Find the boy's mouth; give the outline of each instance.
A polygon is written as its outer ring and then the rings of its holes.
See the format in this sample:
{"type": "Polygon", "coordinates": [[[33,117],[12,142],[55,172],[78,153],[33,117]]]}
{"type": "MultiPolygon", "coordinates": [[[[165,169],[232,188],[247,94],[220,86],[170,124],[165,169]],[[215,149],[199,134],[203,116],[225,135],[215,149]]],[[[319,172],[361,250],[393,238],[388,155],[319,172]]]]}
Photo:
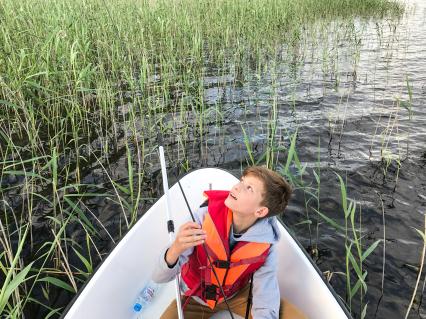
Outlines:
{"type": "Polygon", "coordinates": [[[231,192],[230,191],[229,195],[232,199],[237,200],[236,196],[231,192]]]}

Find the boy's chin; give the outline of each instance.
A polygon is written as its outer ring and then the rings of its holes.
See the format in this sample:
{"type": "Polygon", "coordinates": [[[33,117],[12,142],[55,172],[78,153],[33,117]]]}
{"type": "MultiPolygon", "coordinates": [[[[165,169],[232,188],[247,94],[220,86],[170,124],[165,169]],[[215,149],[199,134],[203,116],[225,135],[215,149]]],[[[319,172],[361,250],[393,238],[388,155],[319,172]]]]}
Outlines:
{"type": "Polygon", "coordinates": [[[225,206],[226,206],[230,209],[232,210],[233,207],[231,206],[233,206],[229,197],[227,198],[226,198],[224,202],[225,206]]]}

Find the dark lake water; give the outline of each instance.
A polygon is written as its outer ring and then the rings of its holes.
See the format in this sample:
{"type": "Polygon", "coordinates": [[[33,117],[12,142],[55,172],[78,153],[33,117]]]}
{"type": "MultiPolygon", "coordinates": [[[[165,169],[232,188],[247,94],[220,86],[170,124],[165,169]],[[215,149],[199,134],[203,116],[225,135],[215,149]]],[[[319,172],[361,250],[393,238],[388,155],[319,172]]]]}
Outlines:
{"type": "MultiPolygon", "coordinates": [[[[235,74],[227,74],[222,77],[205,77],[205,102],[212,108],[205,115],[205,129],[202,141],[182,148],[179,152],[185,152],[191,164],[199,167],[210,165],[228,168],[238,174],[247,157],[241,125],[249,134],[257,157],[263,152],[268,132],[268,121],[271,117],[271,105],[275,102],[277,106],[277,142],[288,146],[288,134],[298,129],[297,149],[299,158],[309,171],[318,166],[319,155],[321,172],[321,210],[344,226],[339,185],[334,171],[347,178],[349,196],[361,205],[363,243],[368,246],[378,239],[385,239],[366,261],[368,290],[364,302],[368,300],[367,318],[404,318],[415,284],[423,243],[413,227],[423,230],[426,204],[426,4],[423,0],[408,2],[407,13],[401,20],[359,21],[353,25],[350,38],[344,37],[348,27],[337,21],[325,36],[314,37],[310,34],[304,34],[300,45],[295,50],[293,63],[277,63],[273,71],[260,78],[256,74],[247,72],[239,86],[232,85],[235,74]],[[216,105],[220,105],[222,122],[220,126],[208,124],[217,122],[216,105]]],[[[310,232],[307,224],[295,225],[306,218],[305,197],[302,191],[296,191],[295,196],[283,219],[293,228],[304,247],[311,247],[317,243],[319,251],[316,261],[322,271],[345,272],[345,250],[343,237],[323,221],[317,228],[312,224],[310,232]]],[[[426,318],[424,290],[425,278],[424,273],[409,318],[426,318]]],[[[341,296],[345,297],[345,284],[343,275],[334,274],[330,282],[341,296]]],[[[354,317],[360,317],[359,303],[356,299],[353,303],[354,317]]],[[[178,157],[179,143],[177,139],[169,150],[178,157]]],[[[180,114],[175,114],[168,120],[178,127],[180,114]]],[[[321,221],[311,210],[309,215],[321,221]]],[[[311,173],[305,181],[314,180],[311,173]]]]}
{"type": "MultiPolygon", "coordinates": [[[[206,107],[202,114],[203,124],[200,135],[200,113],[191,112],[167,114],[163,122],[178,132],[192,121],[185,134],[169,136],[168,154],[177,162],[185,158],[192,168],[211,166],[226,168],[237,174],[246,163],[247,154],[242,126],[250,137],[255,158],[259,157],[265,149],[272,112],[272,105],[276,105],[276,144],[288,145],[288,136],[298,128],[297,151],[300,160],[307,168],[306,182],[313,181],[312,169],[320,166],[321,174],[320,208],[323,212],[344,226],[339,184],[334,171],[347,179],[349,197],[357,201],[361,206],[363,244],[368,246],[378,239],[385,239],[366,261],[368,290],[364,302],[368,301],[367,318],[404,318],[414,287],[423,243],[413,227],[423,230],[426,210],[426,25],[426,4],[422,0],[408,2],[406,15],[399,20],[359,21],[349,25],[341,21],[334,22],[325,33],[311,31],[302,34],[300,44],[293,49],[293,56],[277,61],[271,71],[260,76],[248,66],[243,74],[227,73],[219,77],[220,70],[212,69],[204,79],[204,98],[206,107]]],[[[314,257],[322,272],[345,272],[345,250],[343,237],[305,206],[306,196],[302,191],[297,191],[284,217],[306,249],[317,245],[319,253],[314,257]],[[316,221],[310,228],[305,224],[296,225],[306,219],[307,213],[316,221]]],[[[425,278],[423,274],[415,302],[408,318],[426,318],[424,290],[425,278]]],[[[161,194],[156,156],[154,152],[147,165],[158,182],[152,193],[154,197],[161,194]]],[[[343,275],[333,274],[331,282],[338,294],[345,298],[345,284],[343,275]]],[[[112,164],[114,176],[126,176],[125,162],[127,158],[123,157],[112,164]]],[[[359,300],[353,300],[353,317],[360,317],[359,300]]],[[[281,162],[284,154],[277,154],[281,162]]]]}
{"type": "MultiPolygon", "coordinates": [[[[322,212],[344,226],[337,172],[347,181],[349,198],[356,200],[361,208],[363,244],[369,246],[378,239],[384,240],[363,264],[368,271],[368,289],[364,302],[368,302],[367,318],[404,318],[415,285],[423,243],[414,228],[423,230],[426,210],[426,2],[422,0],[407,1],[407,11],[400,20],[388,18],[381,20],[334,21],[322,32],[320,23],[302,31],[299,44],[291,48],[282,47],[283,56],[268,64],[268,68],[260,73],[249,65],[238,73],[207,68],[204,80],[204,107],[201,114],[199,110],[164,113],[163,124],[169,128],[165,135],[166,149],[173,163],[182,163],[191,168],[216,166],[227,169],[238,175],[248,159],[242,127],[248,133],[255,158],[259,158],[266,148],[270,123],[275,114],[276,131],[273,139],[277,145],[289,146],[289,135],[297,131],[297,152],[302,165],[306,165],[305,183],[314,183],[313,169],[320,169],[321,182],[319,208],[322,212]]],[[[325,222],[311,209],[304,204],[310,196],[302,190],[297,190],[283,218],[306,249],[319,248],[314,258],[322,272],[332,272],[331,284],[343,299],[346,295],[345,278],[339,272],[345,272],[345,250],[343,236],[325,222]],[[309,217],[313,220],[312,225],[300,224],[309,217]]],[[[135,129],[145,138],[144,191],[143,197],[150,198],[140,204],[140,215],[162,194],[158,159],[154,150],[155,138],[146,138],[147,123],[140,122],[135,129]]],[[[115,239],[119,239],[117,205],[103,196],[87,200],[86,204],[112,234],[115,239]]],[[[128,174],[126,151],[123,147],[109,158],[110,177],[115,180],[126,179],[128,174]]],[[[426,318],[424,290],[426,275],[423,271],[416,300],[408,318],[426,318]]],[[[108,181],[101,166],[88,164],[82,171],[82,182],[100,184],[108,181]]],[[[43,221],[45,208],[41,205],[36,207],[34,215],[35,245],[43,242],[46,229],[43,221]]],[[[105,240],[98,243],[100,251],[107,254],[114,245],[104,231],[99,231],[105,240]]],[[[71,238],[84,243],[84,231],[77,228],[69,230],[71,238]]],[[[64,304],[69,303],[70,297],[62,292],[51,299],[53,303],[64,304]]],[[[122,144],[128,124],[119,122],[118,144],[122,144]]],[[[359,299],[353,301],[353,317],[360,318],[359,299]]],[[[285,152],[275,154],[281,164],[285,163],[285,152]]],[[[131,104],[118,107],[120,113],[126,114],[131,104]]],[[[20,194],[9,194],[13,205],[13,198],[20,194]]],[[[310,201],[310,205],[317,207],[318,203],[310,201]]]]}

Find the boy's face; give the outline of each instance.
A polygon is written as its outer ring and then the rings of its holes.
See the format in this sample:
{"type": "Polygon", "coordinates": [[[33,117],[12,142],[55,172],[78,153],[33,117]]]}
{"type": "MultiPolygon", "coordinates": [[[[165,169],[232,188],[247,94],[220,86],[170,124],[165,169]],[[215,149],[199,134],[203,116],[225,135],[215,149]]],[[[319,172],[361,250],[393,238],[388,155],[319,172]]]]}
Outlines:
{"type": "Polygon", "coordinates": [[[263,198],[264,191],[264,186],[263,181],[256,177],[252,175],[246,175],[241,178],[240,182],[233,186],[228,196],[225,201],[225,205],[229,208],[234,212],[242,216],[251,216],[259,218],[264,216],[258,216],[260,210],[262,215],[265,209],[268,210],[265,206],[261,205],[263,198]]]}

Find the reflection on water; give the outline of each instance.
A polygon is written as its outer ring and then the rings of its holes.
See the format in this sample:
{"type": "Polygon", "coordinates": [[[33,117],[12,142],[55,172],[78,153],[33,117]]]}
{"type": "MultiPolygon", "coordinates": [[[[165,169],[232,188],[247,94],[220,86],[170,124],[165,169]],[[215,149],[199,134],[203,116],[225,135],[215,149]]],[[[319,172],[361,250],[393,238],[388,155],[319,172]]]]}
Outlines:
{"type": "MultiPolygon", "coordinates": [[[[400,20],[385,19],[381,21],[336,21],[325,28],[319,24],[303,30],[297,45],[279,47],[277,55],[259,70],[257,65],[247,64],[245,69],[233,72],[211,68],[206,70],[203,95],[205,104],[201,111],[176,111],[165,115],[162,122],[170,131],[168,153],[173,160],[189,163],[189,167],[218,166],[226,168],[238,174],[248,158],[242,126],[248,135],[256,158],[264,152],[269,133],[268,124],[275,118],[276,130],[275,143],[288,146],[288,136],[298,128],[297,150],[300,160],[309,168],[321,166],[321,211],[343,224],[338,183],[333,169],[347,178],[349,196],[362,204],[363,244],[367,247],[378,239],[385,239],[385,249],[381,244],[365,263],[368,271],[368,290],[364,303],[368,301],[367,318],[400,318],[404,316],[414,287],[421,247],[421,239],[411,227],[423,228],[423,216],[426,212],[426,108],[426,37],[425,28],[426,4],[418,0],[408,4],[407,14],[400,20]]],[[[344,272],[345,248],[341,236],[319,219],[320,224],[310,228],[305,224],[295,225],[306,218],[305,194],[297,192],[284,218],[294,230],[306,248],[318,243],[319,252],[315,260],[323,272],[344,272]]],[[[341,297],[346,296],[344,276],[333,274],[331,282],[341,297]]],[[[426,316],[425,310],[420,305],[423,296],[419,294],[409,318],[426,316]]],[[[125,176],[124,165],[126,158],[118,159],[112,171],[116,176],[125,176]]],[[[153,153],[147,163],[153,173],[159,170],[153,153]]],[[[354,317],[360,317],[359,300],[353,300],[354,317]]],[[[139,130],[145,129],[141,122],[139,130]]]]}
{"type": "MultiPolygon", "coordinates": [[[[169,100],[170,106],[160,121],[149,116],[135,123],[129,120],[133,101],[117,107],[123,122],[117,124],[116,135],[110,137],[119,147],[109,150],[105,160],[108,165],[109,177],[97,162],[97,158],[88,156],[80,171],[82,183],[90,183],[111,191],[110,178],[119,182],[128,178],[126,149],[124,141],[130,131],[138,132],[145,151],[133,160],[144,162],[143,198],[158,197],[161,192],[154,126],[161,122],[166,133],[167,150],[172,161],[188,168],[220,166],[238,174],[248,158],[243,128],[247,135],[256,159],[264,152],[271,132],[275,129],[274,144],[287,147],[289,135],[298,130],[297,145],[298,156],[308,173],[315,167],[321,168],[321,211],[343,224],[338,182],[334,171],[347,178],[349,197],[361,203],[363,242],[367,247],[377,239],[384,239],[385,247],[381,244],[366,261],[368,289],[365,302],[368,301],[367,318],[402,318],[405,314],[416,278],[422,240],[411,227],[422,228],[426,205],[426,60],[426,5],[423,0],[408,2],[409,9],[401,20],[386,18],[380,21],[360,19],[336,21],[326,26],[320,23],[303,29],[297,41],[289,45],[278,46],[275,56],[261,62],[247,60],[245,67],[229,65],[221,71],[207,63],[200,93],[195,89],[194,96],[185,95],[177,82],[169,100]],[[194,105],[193,109],[179,109],[180,102],[194,105]],[[203,106],[197,105],[197,93],[203,97],[203,106]],[[382,282],[384,260],[384,278],[382,282]]],[[[305,247],[319,246],[316,261],[323,272],[345,272],[345,247],[340,235],[305,207],[306,194],[297,190],[285,218],[305,247]],[[299,224],[309,214],[321,224],[299,224]]],[[[86,199],[84,209],[90,209],[115,238],[120,238],[116,225],[125,225],[117,213],[119,205],[105,196],[86,199]]],[[[40,202],[33,208],[34,246],[43,242],[44,218],[53,210],[40,202]]],[[[345,299],[346,290],[344,277],[335,273],[330,280],[337,292],[345,299]]],[[[419,305],[424,297],[419,294],[410,318],[426,317],[426,311],[419,305]]],[[[106,239],[97,246],[103,252],[110,251],[112,244],[105,230],[101,229],[101,237],[106,239]]],[[[10,206],[17,207],[22,201],[16,188],[8,193],[10,206]]],[[[6,186],[22,183],[21,176],[11,176],[1,181],[6,186]]],[[[78,242],[85,240],[85,230],[77,229],[69,235],[78,242]]],[[[105,146],[102,141],[96,140],[91,143],[94,150],[105,146]]],[[[356,299],[352,305],[356,318],[361,316],[356,299]]],[[[140,202],[140,211],[145,211],[152,200],[140,202]]],[[[165,97],[152,95],[152,99],[165,104],[165,97]]],[[[313,180],[313,174],[304,176],[306,184],[313,180]]],[[[278,152],[277,156],[281,161],[286,154],[278,152]]],[[[162,79],[154,76],[152,81],[158,83],[162,79]]]]}
{"type": "MultiPolygon", "coordinates": [[[[422,244],[421,239],[411,227],[422,229],[426,205],[426,65],[426,4],[422,1],[409,2],[406,16],[400,20],[335,22],[324,32],[314,27],[303,32],[299,45],[289,48],[282,48],[284,58],[268,63],[268,69],[261,75],[249,67],[240,75],[231,73],[218,79],[216,69],[205,80],[204,98],[208,107],[204,114],[205,125],[201,143],[199,136],[192,137],[199,142],[181,148],[191,164],[196,166],[217,165],[239,171],[241,160],[247,157],[241,125],[249,134],[254,152],[259,156],[264,150],[268,134],[268,126],[275,106],[278,144],[288,145],[288,135],[298,127],[297,149],[300,160],[309,167],[317,167],[319,155],[321,171],[321,210],[343,223],[337,178],[331,169],[347,176],[349,196],[362,204],[363,243],[368,247],[376,240],[385,238],[385,251],[381,244],[366,262],[368,273],[367,318],[400,318],[404,316],[414,287],[422,244]],[[384,278],[382,283],[383,261],[385,259],[384,278]],[[217,122],[221,125],[207,125],[217,122]]],[[[312,227],[310,235],[307,224],[293,227],[306,248],[318,240],[320,252],[317,261],[322,271],[344,272],[344,243],[332,228],[323,223],[318,228],[312,227]]],[[[305,198],[302,192],[297,192],[285,218],[291,226],[305,219],[305,198]]],[[[424,298],[419,292],[410,318],[425,317],[426,313],[420,304],[424,298]]],[[[335,274],[330,281],[341,296],[345,296],[344,277],[335,274]]],[[[176,125],[181,115],[177,113],[168,120],[176,125]]],[[[180,145],[177,141],[169,151],[177,153],[180,145]]],[[[353,308],[356,316],[361,315],[354,301],[353,308]]]]}

